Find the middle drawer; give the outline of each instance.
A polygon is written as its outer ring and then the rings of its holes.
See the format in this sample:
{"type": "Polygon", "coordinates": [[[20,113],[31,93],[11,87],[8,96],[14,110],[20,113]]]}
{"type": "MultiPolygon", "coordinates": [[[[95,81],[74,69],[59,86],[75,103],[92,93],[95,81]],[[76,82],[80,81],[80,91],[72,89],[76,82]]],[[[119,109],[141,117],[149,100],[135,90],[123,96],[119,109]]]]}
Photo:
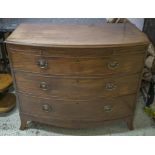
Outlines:
{"type": "Polygon", "coordinates": [[[95,77],[65,77],[61,77],[43,76],[36,74],[19,72],[15,72],[15,75],[17,87],[17,91],[22,92],[24,92],[28,94],[31,94],[45,98],[59,98],[76,99],[74,100],[81,99],[89,99],[101,97],[111,97],[120,96],[128,94],[135,93],[137,89],[139,77],[139,75],[130,75],[121,77],[117,77],[113,76],[109,78],[95,77]]]}

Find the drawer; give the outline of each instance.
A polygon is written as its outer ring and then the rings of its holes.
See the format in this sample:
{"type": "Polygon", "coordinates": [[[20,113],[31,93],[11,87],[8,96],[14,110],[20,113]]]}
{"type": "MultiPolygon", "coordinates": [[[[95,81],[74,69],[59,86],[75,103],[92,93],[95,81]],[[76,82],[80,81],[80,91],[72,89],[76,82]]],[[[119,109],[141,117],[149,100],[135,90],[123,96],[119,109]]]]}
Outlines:
{"type": "Polygon", "coordinates": [[[86,121],[84,120],[97,121],[115,119],[131,115],[133,114],[133,112],[135,101],[135,95],[131,95],[120,97],[108,99],[100,100],[84,101],[64,100],[44,99],[41,98],[24,95],[21,93],[19,93],[19,99],[21,107],[21,112],[25,114],[31,115],[38,118],[45,118],[46,120],[50,119],[71,120],[79,120],[86,121]]]}
{"type": "Polygon", "coordinates": [[[137,91],[138,82],[139,78],[139,75],[134,75],[118,77],[112,76],[114,77],[104,78],[106,79],[99,77],[101,78],[95,77],[97,78],[75,77],[58,77],[44,76],[40,76],[36,74],[26,73],[20,72],[16,72],[15,75],[17,90],[20,92],[24,92],[30,94],[47,98],[55,97],[56,98],[60,98],[85,99],[103,97],[108,97],[119,96],[134,93],[137,91]]]}
{"type": "Polygon", "coordinates": [[[113,47],[95,48],[96,47],[88,48],[66,48],[56,47],[58,48],[51,47],[27,46],[23,45],[7,44],[7,48],[9,52],[15,52],[29,54],[35,55],[42,54],[45,56],[50,56],[52,55],[54,57],[98,57],[115,55],[126,54],[144,53],[145,53],[148,46],[149,45],[145,45],[127,46],[113,47]]]}
{"type": "Polygon", "coordinates": [[[142,53],[134,54],[126,56],[124,55],[105,57],[87,58],[77,57],[79,58],[72,57],[68,58],[58,57],[50,57],[38,55],[34,55],[21,53],[17,52],[11,52],[10,55],[12,60],[13,68],[17,70],[21,70],[34,73],[38,73],[46,75],[84,75],[82,76],[91,75],[109,75],[113,74],[130,73],[136,73],[141,72],[144,60],[144,54],[142,53]]]}

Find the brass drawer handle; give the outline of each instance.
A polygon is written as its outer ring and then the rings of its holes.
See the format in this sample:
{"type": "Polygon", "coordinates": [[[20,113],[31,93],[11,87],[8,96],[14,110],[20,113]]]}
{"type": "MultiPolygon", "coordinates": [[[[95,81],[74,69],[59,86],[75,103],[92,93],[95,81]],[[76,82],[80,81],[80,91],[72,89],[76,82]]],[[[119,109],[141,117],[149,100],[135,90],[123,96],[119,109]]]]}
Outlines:
{"type": "Polygon", "coordinates": [[[103,108],[104,112],[111,112],[112,110],[112,106],[108,105],[105,105],[103,108]]]}
{"type": "Polygon", "coordinates": [[[42,106],[42,110],[46,112],[50,112],[52,110],[51,106],[47,104],[43,104],[42,106]]]}
{"type": "Polygon", "coordinates": [[[47,89],[48,91],[48,84],[46,82],[42,82],[41,81],[40,86],[41,89],[46,91],[47,89]]]}
{"type": "Polygon", "coordinates": [[[109,62],[108,65],[108,69],[114,70],[112,69],[117,69],[119,65],[119,62],[117,61],[111,61],[113,62],[109,62]]]}
{"type": "Polygon", "coordinates": [[[46,69],[48,66],[48,62],[44,59],[40,59],[37,61],[37,65],[42,69],[46,69]]]}
{"type": "Polygon", "coordinates": [[[111,91],[116,89],[117,87],[117,85],[113,83],[107,83],[105,87],[106,90],[111,91]]]}

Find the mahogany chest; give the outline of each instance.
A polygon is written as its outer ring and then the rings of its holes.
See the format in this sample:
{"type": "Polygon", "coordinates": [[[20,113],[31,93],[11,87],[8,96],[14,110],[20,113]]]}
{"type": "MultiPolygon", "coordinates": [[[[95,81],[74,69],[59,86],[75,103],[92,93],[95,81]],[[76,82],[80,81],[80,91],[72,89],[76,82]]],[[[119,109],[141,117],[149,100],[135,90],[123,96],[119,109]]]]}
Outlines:
{"type": "Polygon", "coordinates": [[[16,89],[16,94],[19,104],[21,123],[21,129],[25,129],[28,121],[36,121],[61,127],[72,128],[79,128],[90,127],[100,125],[107,121],[121,119],[127,122],[129,129],[134,129],[132,124],[134,115],[134,111],[136,103],[136,99],[139,89],[146,51],[149,41],[145,34],[140,31],[130,23],[125,24],[105,24],[101,26],[85,25],[58,25],[36,24],[22,24],[8,37],[6,41],[12,70],[12,74],[14,78],[14,85],[16,89]]]}

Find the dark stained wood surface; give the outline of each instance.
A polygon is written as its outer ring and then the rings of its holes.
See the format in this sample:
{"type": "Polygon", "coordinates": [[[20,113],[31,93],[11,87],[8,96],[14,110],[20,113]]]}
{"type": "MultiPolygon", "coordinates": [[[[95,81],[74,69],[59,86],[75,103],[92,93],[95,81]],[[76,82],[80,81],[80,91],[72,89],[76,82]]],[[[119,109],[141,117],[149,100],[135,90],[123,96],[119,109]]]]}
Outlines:
{"type": "Polygon", "coordinates": [[[41,47],[34,46],[30,46],[11,44],[7,44],[7,48],[9,51],[10,52],[14,52],[28,54],[37,55],[41,55],[49,57],[64,57],[62,58],[69,57],[83,57],[87,58],[94,57],[104,57],[116,55],[129,54],[145,53],[147,49],[148,45],[140,45],[121,47],[123,46],[116,47],[112,47],[92,48],[72,48],[52,47],[45,47],[41,46],[41,47]]]}
{"type": "Polygon", "coordinates": [[[0,103],[0,114],[3,114],[11,111],[16,105],[16,98],[15,94],[11,93],[5,93],[5,96],[4,93],[2,96],[1,94],[0,103]]]}
{"type": "Polygon", "coordinates": [[[103,77],[96,78],[88,77],[90,78],[80,77],[74,77],[76,78],[68,77],[69,78],[65,77],[64,78],[60,77],[41,76],[28,73],[17,72],[16,71],[15,76],[17,87],[17,91],[38,96],[42,96],[44,98],[58,98],[79,99],[88,99],[104,97],[112,97],[124,95],[129,94],[136,93],[136,91],[138,86],[139,74],[133,75],[124,76],[120,77],[114,76],[107,78],[104,79],[103,77]],[[46,86],[45,91],[43,87],[39,88],[41,84],[46,86]],[[111,86],[113,88],[108,88],[111,86]]]}
{"type": "Polygon", "coordinates": [[[53,118],[63,120],[65,121],[70,120],[96,121],[100,121],[114,119],[127,116],[132,115],[133,111],[135,94],[114,98],[108,98],[98,100],[84,101],[64,100],[60,99],[54,100],[56,99],[44,99],[39,97],[30,96],[22,94],[20,94],[19,100],[20,100],[22,112],[26,114],[31,115],[36,117],[40,117],[45,119],[47,118],[51,119],[53,118]]]}
{"type": "Polygon", "coordinates": [[[143,33],[130,23],[125,23],[127,24],[104,24],[103,26],[85,25],[53,25],[47,24],[49,25],[43,24],[22,24],[7,38],[6,42],[9,43],[25,45],[43,46],[58,47],[91,47],[120,46],[127,45],[132,44],[130,45],[141,44],[146,44],[149,42],[148,39],[144,33],[143,33]]]}
{"type": "Polygon", "coordinates": [[[15,52],[10,52],[12,59],[13,66],[15,70],[28,71],[26,72],[38,73],[46,75],[77,75],[84,76],[93,75],[110,75],[114,74],[131,73],[137,73],[141,72],[141,67],[143,63],[144,57],[144,53],[131,54],[127,55],[119,55],[103,57],[88,57],[90,58],[82,57],[59,57],[39,55],[34,55],[26,54],[23,52],[17,52],[13,51],[15,52]],[[38,64],[39,61],[45,61],[46,64],[47,62],[47,66],[44,67],[46,68],[41,68],[38,64]],[[125,59],[123,58],[126,57],[125,59]]]}
{"type": "Polygon", "coordinates": [[[95,128],[100,127],[104,125],[106,126],[114,122],[119,120],[120,124],[122,120],[122,122],[126,122],[127,126],[130,129],[128,130],[133,130],[133,114],[125,117],[124,116],[119,118],[112,119],[100,121],[94,120],[95,121],[91,120],[90,121],[88,120],[62,120],[50,117],[42,118],[44,117],[39,117],[39,119],[38,120],[38,116],[34,116],[29,114],[26,114],[21,112],[20,114],[21,122],[20,130],[24,130],[28,128],[29,126],[27,122],[27,120],[33,120],[35,122],[39,122],[41,123],[50,125],[59,127],[64,128],[70,128],[76,130],[76,129],[89,128],[95,128]]]}
{"type": "Polygon", "coordinates": [[[131,24],[129,23],[125,25],[121,24],[105,24],[104,26],[100,26],[60,25],[47,25],[23,24],[17,28],[13,34],[7,39],[7,47],[11,63],[13,76],[20,108],[21,129],[25,129],[28,120],[36,121],[54,125],[61,127],[78,128],[100,125],[107,121],[118,119],[122,119],[126,121],[129,129],[133,130],[133,119],[136,102],[136,97],[138,93],[145,56],[147,47],[149,42],[146,36],[131,24]]]}

